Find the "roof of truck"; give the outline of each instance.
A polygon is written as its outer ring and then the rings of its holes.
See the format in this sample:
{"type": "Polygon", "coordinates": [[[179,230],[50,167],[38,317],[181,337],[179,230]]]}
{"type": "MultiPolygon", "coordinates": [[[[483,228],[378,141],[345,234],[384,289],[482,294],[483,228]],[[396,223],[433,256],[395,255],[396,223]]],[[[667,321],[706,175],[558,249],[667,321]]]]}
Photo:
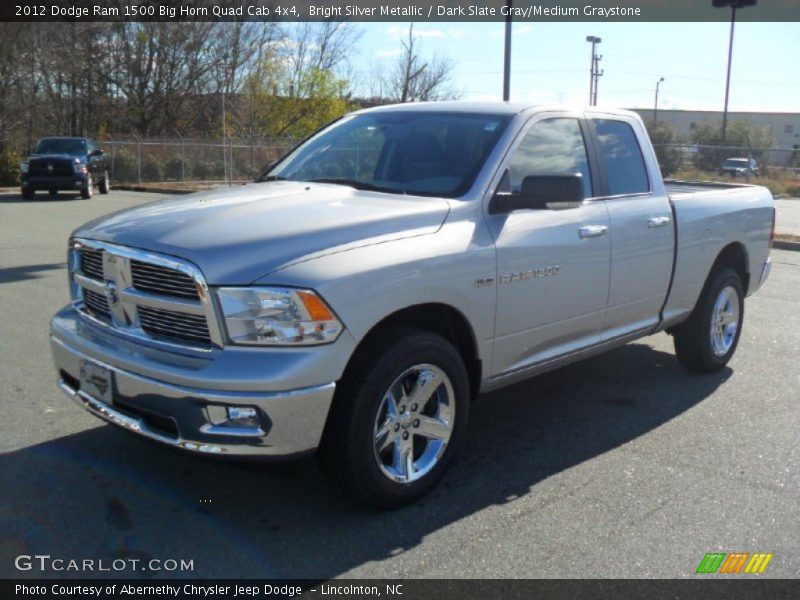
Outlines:
{"type": "Polygon", "coordinates": [[[615,114],[640,118],[636,113],[624,109],[592,106],[579,106],[552,104],[533,104],[513,102],[441,101],[433,102],[412,102],[377,106],[356,111],[356,114],[376,112],[452,112],[482,114],[513,115],[531,109],[544,111],[565,110],[572,110],[615,114]]]}

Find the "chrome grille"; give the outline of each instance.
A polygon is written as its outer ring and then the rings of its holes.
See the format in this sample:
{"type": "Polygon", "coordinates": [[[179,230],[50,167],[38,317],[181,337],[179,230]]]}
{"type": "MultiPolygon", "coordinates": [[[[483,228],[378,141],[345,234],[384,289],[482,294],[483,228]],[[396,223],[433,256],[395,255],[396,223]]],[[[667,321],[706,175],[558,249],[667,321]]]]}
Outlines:
{"type": "Polygon", "coordinates": [[[82,249],[80,255],[80,269],[83,275],[99,281],[103,281],[103,276],[102,251],[87,249],[82,249]]]}
{"type": "Polygon", "coordinates": [[[85,305],[90,313],[94,316],[107,321],[111,321],[111,315],[107,300],[105,296],[91,290],[85,289],[83,291],[83,298],[85,305]]]}
{"type": "Polygon", "coordinates": [[[210,343],[210,337],[205,317],[165,310],[139,307],[139,315],[142,329],[154,337],[163,337],[181,341],[210,343]]]}
{"type": "Polygon", "coordinates": [[[131,260],[131,269],[134,287],[140,290],[185,298],[199,299],[196,283],[191,277],[181,271],[136,260],[131,260]]]}
{"type": "Polygon", "coordinates": [[[202,274],[192,265],[173,258],[121,246],[89,240],[76,240],[71,251],[70,266],[74,302],[77,309],[128,337],[147,339],[156,345],[179,346],[202,350],[222,345],[222,335],[202,274]]]}

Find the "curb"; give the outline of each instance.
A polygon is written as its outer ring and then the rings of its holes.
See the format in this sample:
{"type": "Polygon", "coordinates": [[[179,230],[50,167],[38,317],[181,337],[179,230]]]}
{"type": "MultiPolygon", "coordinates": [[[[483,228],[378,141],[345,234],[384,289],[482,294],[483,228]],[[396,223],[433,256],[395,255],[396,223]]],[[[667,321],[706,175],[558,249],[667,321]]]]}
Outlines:
{"type": "Polygon", "coordinates": [[[800,251],[800,239],[796,236],[782,236],[778,235],[773,243],[773,248],[783,250],[800,251]]]}

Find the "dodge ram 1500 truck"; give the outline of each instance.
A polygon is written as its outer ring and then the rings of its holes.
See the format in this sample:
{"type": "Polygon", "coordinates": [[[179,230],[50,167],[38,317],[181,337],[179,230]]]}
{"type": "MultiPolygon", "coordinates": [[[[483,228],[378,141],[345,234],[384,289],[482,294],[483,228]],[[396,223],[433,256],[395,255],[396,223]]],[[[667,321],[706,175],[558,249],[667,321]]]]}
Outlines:
{"type": "Polygon", "coordinates": [[[757,291],[769,273],[774,211],[771,194],[761,186],[664,182],[640,117],[627,111],[444,102],[383,107],[347,114],[301,144],[253,184],[160,201],[103,217],[75,230],[68,244],[71,302],[51,320],[52,348],[61,389],[91,413],[148,439],[204,455],[283,457],[316,451],[323,469],[340,485],[377,506],[399,506],[421,497],[439,481],[464,435],[471,401],[478,395],[660,331],[672,334],[678,360],[692,372],[718,371],[732,358],[741,334],[745,297],[757,291]]]}
{"type": "Polygon", "coordinates": [[[107,194],[110,190],[109,161],[105,154],[94,141],[86,138],[66,137],[52,137],[39,140],[36,149],[20,166],[21,195],[26,199],[33,199],[37,190],[47,190],[53,198],[61,190],[78,191],[83,199],[90,199],[93,194],[93,187],[97,186],[101,194],[107,194]]]}

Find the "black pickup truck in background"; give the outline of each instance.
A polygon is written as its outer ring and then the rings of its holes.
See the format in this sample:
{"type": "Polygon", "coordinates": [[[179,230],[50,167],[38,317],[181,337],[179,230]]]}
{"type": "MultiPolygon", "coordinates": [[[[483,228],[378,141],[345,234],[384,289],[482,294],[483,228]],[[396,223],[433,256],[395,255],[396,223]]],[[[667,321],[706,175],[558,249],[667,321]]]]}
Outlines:
{"type": "Polygon", "coordinates": [[[50,137],[39,140],[35,150],[21,165],[21,191],[24,199],[32,199],[38,190],[46,190],[54,197],[62,190],[79,191],[82,198],[87,199],[92,198],[93,188],[96,186],[101,194],[107,194],[110,189],[109,163],[106,155],[93,140],[79,137],[50,137]]]}

